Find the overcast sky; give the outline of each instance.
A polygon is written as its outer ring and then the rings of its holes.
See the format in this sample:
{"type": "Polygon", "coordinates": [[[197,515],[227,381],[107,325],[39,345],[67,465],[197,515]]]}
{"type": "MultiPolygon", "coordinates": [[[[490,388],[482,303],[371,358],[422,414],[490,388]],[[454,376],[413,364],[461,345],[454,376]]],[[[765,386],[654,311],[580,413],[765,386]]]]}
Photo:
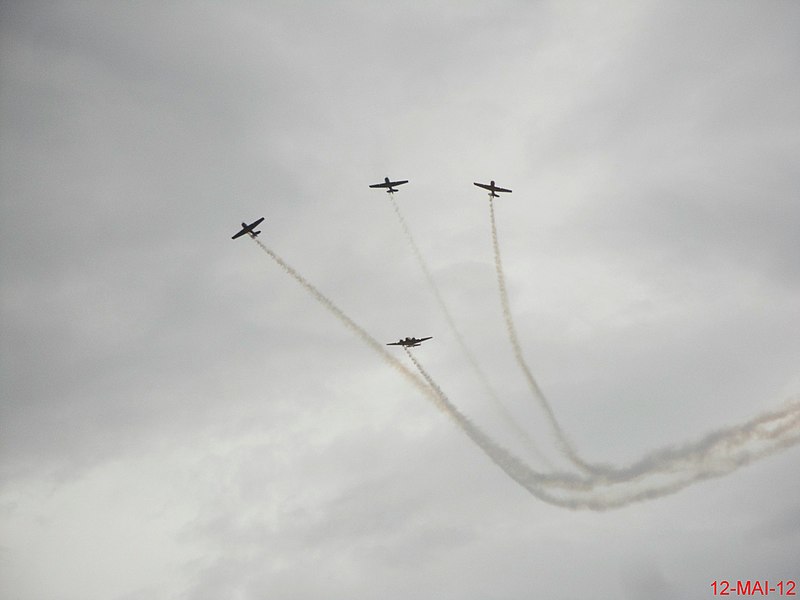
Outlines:
{"type": "MultiPolygon", "coordinates": [[[[330,313],[247,237],[230,241],[242,221],[265,216],[260,239],[382,344],[406,336],[434,336],[413,352],[453,403],[496,442],[540,470],[569,468],[513,357],[498,296],[487,197],[471,182],[493,179],[514,191],[494,203],[510,304],[526,359],[570,440],[585,460],[625,466],[661,447],[683,447],[710,432],[745,422],[800,394],[800,4],[788,1],[724,2],[263,2],[234,2],[17,2],[0,7],[0,249],[2,296],[0,331],[0,593],[13,599],[276,598],[313,599],[706,598],[715,579],[800,580],[800,450],[797,446],[667,496],[603,512],[559,508],[534,497],[499,468],[417,388],[330,313]],[[513,422],[493,402],[458,346],[386,194],[367,186],[388,177],[411,180],[394,197],[459,330],[513,422]],[[546,464],[521,442],[515,427],[534,438],[546,464]]],[[[412,368],[402,349],[389,349],[412,368]]]]}

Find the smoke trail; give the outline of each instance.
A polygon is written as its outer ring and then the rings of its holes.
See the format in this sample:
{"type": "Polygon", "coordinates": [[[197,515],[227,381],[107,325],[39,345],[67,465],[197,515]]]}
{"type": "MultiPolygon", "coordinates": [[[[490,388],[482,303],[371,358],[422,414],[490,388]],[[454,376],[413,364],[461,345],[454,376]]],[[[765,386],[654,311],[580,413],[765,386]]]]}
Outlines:
{"type": "MultiPolygon", "coordinates": [[[[568,500],[571,508],[586,508],[594,510],[607,510],[672,494],[695,483],[709,479],[723,476],[763,458],[800,443],[800,403],[794,402],[781,411],[754,420],[741,426],[719,431],[688,447],[674,451],[672,467],[677,468],[681,462],[686,469],[676,474],[676,479],[643,486],[639,489],[630,482],[618,486],[622,491],[614,496],[614,489],[582,497],[574,496],[568,500]],[[691,449],[696,449],[698,453],[692,453],[691,449]]],[[[653,475],[651,471],[642,474],[639,480],[647,482],[646,475],[653,475]]]]}
{"type": "Polygon", "coordinates": [[[524,473],[526,478],[537,483],[530,491],[535,495],[548,502],[556,502],[543,488],[544,482],[562,480],[580,486],[581,482],[572,475],[566,474],[554,476],[541,474],[528,467],[502,447],[495,443],[481,430],[476,426],[451,403],[415,360],[411,357],[424,379],[412,372],[387,351],[384,346],[377,341],[351,319],[329,299],[270,249],[253,236],[254,242],[287,273],[299,283],[319,302],[394,368],[408,379],[413,384],[444,413],[448,416],[497,464],[513,477],[517,471],[524,473]]]}
{"type": "Polygon", "coordinates": [[[386,351],[385,347],[371,336],[351,319],[329,299],[271,250],[257,239],[252,237],[256,244],[282,268],[297,281],[319,302],[347,327],[356,334],[369,346],[375,351],[391,366],[404,376],[430,399],[442,412],[449,413],[447,407],[441,404],[438,397],[419,376],[413,373],[394,357],[386,351]]]}
{"type": "MultiPolygon", "coordinates": [[[[511,314],[501,261],[493,203],[490,196],[490,216],[495,263],[503,313],[514,354],[533,394],[547,415],[561,449],[571,461],[591,478],[582,480],[589,485],[577,487],[596,488],[603,485],[634,484],[660,474],[678,473],[689,474],[683,483],[675,482],[642,492],[638,495],[628,496],[623,504],[638,498],[645,499],[676,491],[695,481],[718,475],[706,474],[697,465],[701,461],[712,462],[711,458],[723,448],[740,452],[738,460],[729,457],[738,467],[797,442],[796,432],[792,435],[791,416],[792,408],[765,414],[739,426],[722,429],[707,435],[697,442],[677,448],[668,448],[653,452],[629,466],[620,468],[607,465],[588,464],[580,458],[558,423],[550,405],[535,380],[524,358],[511,314]],[[790,427],[777,429],[768,439],[777,440],[771,450],[747,452],[746,445],[763,436],[762,428],[771,422],[790,419],[790,427]],[[788,434],[784,437],[777,436],[784,433],[788,434]]],[[[558,486],[576,489],[574,479],[550,482],[558,486]]],[[[717,467],[709,466],[712,472],[721,471],[717,467]]],[[[724,463],[725,456],[716,458],[724,463]]]]}
{"type": "Polygon", "coordinates": [[[429,269],[414,239],[409,227],[400,210],[392,192],[388,195],[395,213],[407,240],[413,251],[419,265],[425,276],[426,281],[444,315],[450,330],[455,337],[462,352],[471,366],[473,371],[494,403],[504,421],[526,445],[536,457],[548,467],[552,466],[550,462],[542,453],[530,435],[520,427],[514,418],[503,404],[489,382],[487,376],[480,367],[475,357],[469,349],[453,318],[429,269]]]}
{"type": "Polygon", "coordinates": [[[564,455],[575,465],[586,472],[593,473],[593,468],[580,458],[573,446],[560,426],[552,409],[526,363],[513,321],[502,267],[492,198],[490,196],[489,201],[492,238],[495,264],[502,310],[509,338],[516,360],[524,375],[530,390],[547,416],[548,421],[556,436],[557,444],[564,455]]]}
{"type": "Polygon", "coordinates": [[[319,302],[412,383],[458,426],[486,455],[510,477],[536,497],[551,504],[572,509],[608,510],[674,493],[698,481],[721,476],[800,442],[800,401],[789,402],[783,410],[766,413],[741,425],[727,428],[709,434],[694,444],[653,453],[628,469],[607,469],[600,475],[587,478],[567,473],[545,474],[535,471],[494,441],[456,408],[406,348],[407,354],[423,378],[417,376],[386,351],[384,347],[348,317],[331,301],[277,255],[259,241],[253,238],[260,248],[294,278],[319,302]],[[676,471],[680,477],[674,481],[657,482],[641,489],[631,488],[631,483],[646,482],[646,478],[665,472],[671,474],[676,471]],[[753,448],[754,443],[762,446],[753,448]],[[616,489],[622,490],[614,495],[616,489]]]}
{"type": "Polygon", "coordinates": [[[787,402],[783,409],[763,413],[741,424],[722,428],[707,434],[695,442],[660,449],[649,453],[639,460],[624,468],[593,465],[593,473],[592,480],[595,485],[610,485],[624,483],[635,483],[652,476],[683,473],[719,462],[731,461],[738,462],[744,461],[753,462],[745,456],[751,453],[758,456],[758,451],[749,449],[751,445],[763,442],[775,442],[781,447],[800,442],[800,432],[796,429],[800,421],[800,402],[795,399],[787,402]]]}
{"type": "MultiPolygon", "coordinates": [[[[545,482],[551,480],[552,476],[544,475],[533,470],[504,448],[496,443],[480,429],[475,425],[452,404],[439,387],[412,354],[409,348],[403,347],[404,351],[437,397],[441,405],[445,407],[447,413],[451,418],[474,443],[480,447],[488,457],[508,475],[519,483],[535,496],[544,501],[552,504],[563,505],[559,499],[546,491],[545,482]]],[[[580,481],[570,474],[563,474],[564,481],[574,481],[575,485],[580,486],[580,481]]]]}
{"type": "Polygon", "coordinates": [[[499,403],[497,396],[467,345],[456,325],[448,308],[417,245],[393,195],[389,194],[391,203],[408,242],[412,249],[419,265],[434,296],[447,321],[449,328],[456,338],[464,354],[489,395],[499,403]]]}
{"type": "Polygon", "coordinates": [[[408,349],[404,348],[409,358],[445,407],[452,418],[497,466],[534,496],[548,503],[571,509],[585,509],[604,511],[672,494],[696,482],[721,476],[800,442],[800,402],[788,403],[784,410],[766,414],[740,426],[724,429],[709,435],[698,443],[672,451],[673,458],[689,467],[676,481],[657,482],[641,489],[625,487],[615,496],[611,492],[597,489],[597,483],[568,474],[543,475],[534,471],[490,438],[456,409],[408,349]],[[567,496],[553,493],[553,487],[568,491],[567,496]],[[755,442],[764,442],[763,448],[747,448],[755,442]]]}

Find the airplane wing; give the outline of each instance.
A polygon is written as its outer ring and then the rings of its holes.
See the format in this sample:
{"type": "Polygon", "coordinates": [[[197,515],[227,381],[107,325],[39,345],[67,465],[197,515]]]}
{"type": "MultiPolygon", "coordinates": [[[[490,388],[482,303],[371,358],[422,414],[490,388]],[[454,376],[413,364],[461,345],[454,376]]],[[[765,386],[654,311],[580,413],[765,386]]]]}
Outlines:
{"type": "Polygon", "coordinates": [[[388,343],[385,345],[402,345],[402,343],[400,342],[397,342],[393,343],[388,343]]]}
{"type": "Polygon", "coordinates": [[[231,239],[236,239],[244,235],[247,231],[246,229],[242,229],[242,230],[235,234],[231,239]]]}
{"type": "Polygon", "coordinates": [[[386,181],[381,183],[373,184],[369,185],[370,188],[390,188],[394,186],[402,185],[408,183],[409,180],[402,180],[400,181],[386,181]]]}
{"type": "Polygon", "coordinates": [[[250,229],[253,229],[258,226],[261,222],[263,222],[265,218],[263,217],[261,217],[247,227],[250,229]]]}
{"type": "Polygon", "coordinates": [[[416,340],[419,342],[422,342],[427,340],[432,339],[432,336],[427,337],[416,340]]]}
{"type": "Polygon", "coordinates": [[[487,190],[491,192],[502,192],[511,193],[512,190],[504,188],[499,187],[491,184],[485,184],[474,182],[474,185],[487,190]]]}

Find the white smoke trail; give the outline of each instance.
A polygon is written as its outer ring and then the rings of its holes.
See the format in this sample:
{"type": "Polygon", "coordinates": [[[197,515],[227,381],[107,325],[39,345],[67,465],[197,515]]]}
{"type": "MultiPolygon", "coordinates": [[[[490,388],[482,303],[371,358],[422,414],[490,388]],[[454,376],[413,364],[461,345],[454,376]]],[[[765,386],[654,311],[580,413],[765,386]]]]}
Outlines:
{"type": "MultiPolygon", "coordinates": [[[[639,496],[643,499],[676,491],[692,483],[715,475],[705,475],[700,463],[708,464],[711,472],[728,472],[717,465],[727,459],[721,449],[728,449],[728,459],[741,466],[784,447],[797,443],[796,434],[792,426],[796,419],[797,404],[793,404],[781,411],[767,413],[738,426],[722,429],[705,436],[698,441],[681,447],[663,449],[649,453],[642,459],[626,467],[590,464],[579,457],[558,423],[546,398],[536,382],[524,358],[511,314],[501,261],[493,204],[490,197],[490,216],[494,254],[503,313],[514,354],[534,396],[546,413],[559,442],[560,448],[571,461],[591,477],[582,480],[589,489],[604,486],[624,484],[636,484],[658,475],[681,473],[684,478],[682,482],[674,482],[640,492],[639,496]],[[775,442],[771,449],[749,450],[747,446],[763,437],[763,428],[774,422],[788,420],[790,426],[774,430],[767,438],[775,442]]],[[[551,482],[557,486],[575,489],[575,481],[563,479],[551,482]]],[[[629,494],[623,503],[634,497],[629,494]]]]}
{"type": "Polygon", "coordinates": [[[444,412],[448,412],[447,408],[440,404],[438,396],[415,374],[407,368],[393,356],[386,351],[385,347],[371,336],[351,319],[329,299],[271,250],[257,239],[253,238],[256,244],[282,268],[297,281],[319,302],[385,360],[391,366],[404,376],[430,399],[444,412]]]}
{"type": "Polygon", "coordinates": [[[673,462],[667,463],[674,471],[672,480],[665,476],[664,481],[648,482],[654,475],[664,470],[661,465],[650,471],[645,471],[634,480],[628,480],[623,484],[589,494],[575,495],[568,499],[571,508],[586,508],[594,510],[606,510],[669,495],[700,481],[723,476],[749,464],[800,443],[800,403],[794,402],[781,411],[757,418],[743,425],[722,430],[686,447],[668,451],[673,462]]]}
{"type": "MultiPolygon", "coordinates": [[[[502,467],[502,463],[506,462],[523,470],[527,478],[539,482],[558,480],[558,476],[544,475],[529,468],[503,448],[495,443],[454,406],[427,375],[418,363],[411,358],[425,378],[425,381],[412,372],[393,356],[386,351],[385,347],[371,336],[351,319],[329,299],[275,253],[253,236],[254,242],[285,271],[299,283],[319,302],[394,368],[403,375],[421,391],[438,408],[447,415],[495,462],[502,467]]],[[[549,496],[543,489],[530,490],[543,500],[549,501],[549,496]]],[[[563,474],[564,481],[574,481],[576,485],[580,485],[580,481],[568,474],[563,474]]]]}
{"type": "Polygon", "coordinates": [[[497,465],[509,476],[536,497],[551,504],[572,509],[608,510],[674,493],[696,482],[721,476],[800,442],[800,401],[789,402],[784,409],[763,414],[741,425],[725,428],[709,434],[695,443],[652,453],[627,469],[604,468],[599,475],[586,478],[567,473],[545,474],[535,471],[494,441],[456,408],[408,350],[407,354],[417,368],[422,378],[410,371],[364,330],[348,317],[331,301],[277,255],[259,241],[253,238],[260,248],[294,278],[318,301],[414,385],[443,412],[497,465]],[[657,481],[646,486],[647,478],[665,474],[678,476],[675,480],[657,481]]]}
{"type": "MultiPolygon", "coordinates": [[[[451,418],[473,442],[481,448],[488,457],[508,475],[522,485],[531,493],[538,498],[551,504],[562,505],[557,496],[550,494],[547,490],[546,482],[553,480],[553,476],[544,475],[533,470],[504,448],[496,443],[453,405],[438,386],[415,358],[407,347],[404,347],[405,352],[439,400],[440,404],[451,418]]],[[[563,474],[564,481],[574,481],[575,485],[580,487],[581,481],[568,474],[563,474]]]]}
{"type": "Polygon", "coordinates": [[[766,412],[738,425],[722,428],[709,433],[696,441],[678,446],[666,447],[649,453],[639,460],[626,467],[613,467],[605,465],[593,465],[592,481],[596,484],[608,484],[631,483],[646,477],[655,475],[685,472],[702,464],[707,464],[746,452],[749,445],[767,440],[790,440],[800,432],[794,431],[800,419],[800,400],[786,401],[784,409],[766,412]]]}
{"type": "Polygon", "coordinates": [[[409,227],[400,210],[392,192],[388,195],[395,213],[407,240],[412,249],[418,263],[425,276],[426,281],[444,315],[449,328],[455,337],[461,350],[484,389],[493,402],[498,412],[505,423],[539,460],[548,467],[552,466],[550,462],[542,453],[528,432],[522,429],[499,398],[489,382],[487,377],[479,365],[477,360],[468,347],[451,314],[411,232],[409,227]]]}
{"type": "MultiPolygon", "coordinates": [[[[672,494],[694,483],[727,474],[735,470],[800,442],[800,402],[788,403],[783,410],[765,414],[742,425],[721,430],[708,435],[697,443],[682,448],[662,451],[662,458],[668,458],[675,468],[680,463],[684,469],[675,480],[658,481],[643,487],[617,486],[621,491],[598,489],[598,482],[566,474],[543,475],[534,471],[490,438],[455,409],[439,387],[412,354],[408,348],[404,348],[409,358],[448,411],[453,419],[496,465],[537,498],[552,504],[572,509],[608,510],[672,494]],[[558,489],[566,491],[567,495],[554,493],[558,489]],[[753,443],[761,443],[761,447],[753,447],[753,443]]],[[[636,476],[651,475],[654,472],[643,472],[636,476]]]]}
{"type": "Polygon", "coordinates": [[[545,396],[532,374],[524,358],[511,313],[502,265],[499,247],[493,203],[490,195],[489,202],[492,239],[495,264],[502,310],[510,342],[517,362],[524,375],[529,388],[534,397],[547,416],[548,421],[556,436],[556,440],[560,450],[571,462],[585,472],[594,473],[593,468],[579,457],[576,450],[559,424],[553,411],[545,396]]]}

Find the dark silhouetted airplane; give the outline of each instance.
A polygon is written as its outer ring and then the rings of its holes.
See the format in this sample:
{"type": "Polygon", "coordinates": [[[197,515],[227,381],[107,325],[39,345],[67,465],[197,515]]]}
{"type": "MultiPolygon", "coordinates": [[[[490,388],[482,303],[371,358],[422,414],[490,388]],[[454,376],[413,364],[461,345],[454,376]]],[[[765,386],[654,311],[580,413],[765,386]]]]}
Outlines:
{"type": "Polygon", "coordinates": [[[408,183],[408,180],[390,181],[388,177],[385,176],[384,183],[379,183],[370,185],[369,188],[386,188],[387,193],[393,193],[398,190],[393,187],[408,183]]]}
{"type": "Polygon", "coordinates": [[[512,190],[499,187],[495,185],[495,181],[491,180],[490,184],[486,184],[480,183],[475,182],[474,185],[484,189],[489,190],[491,197],[499,197],[499,195],[495,192],[511,193],[512,190]]]}
{"type": "Polygon", "coordinates": [[[420,338],[408,337],[401,339],[397,342],[391,343],[386,344],[388,345],[397,345],[407,347],[414,347],[419,346],[421,342],[432,339],[432,335],[431,337],[420,338]]]}
{"type": "Polygon", "coordinates": [[[245,234],[249,234],[253,238],[259,235],[262,231],[254,231],[254,228],[260,224],[264,220],[263,216],[249,225],[243,222],[241,231],[235,234],[231,239],[235,239],[245,234]]]}

